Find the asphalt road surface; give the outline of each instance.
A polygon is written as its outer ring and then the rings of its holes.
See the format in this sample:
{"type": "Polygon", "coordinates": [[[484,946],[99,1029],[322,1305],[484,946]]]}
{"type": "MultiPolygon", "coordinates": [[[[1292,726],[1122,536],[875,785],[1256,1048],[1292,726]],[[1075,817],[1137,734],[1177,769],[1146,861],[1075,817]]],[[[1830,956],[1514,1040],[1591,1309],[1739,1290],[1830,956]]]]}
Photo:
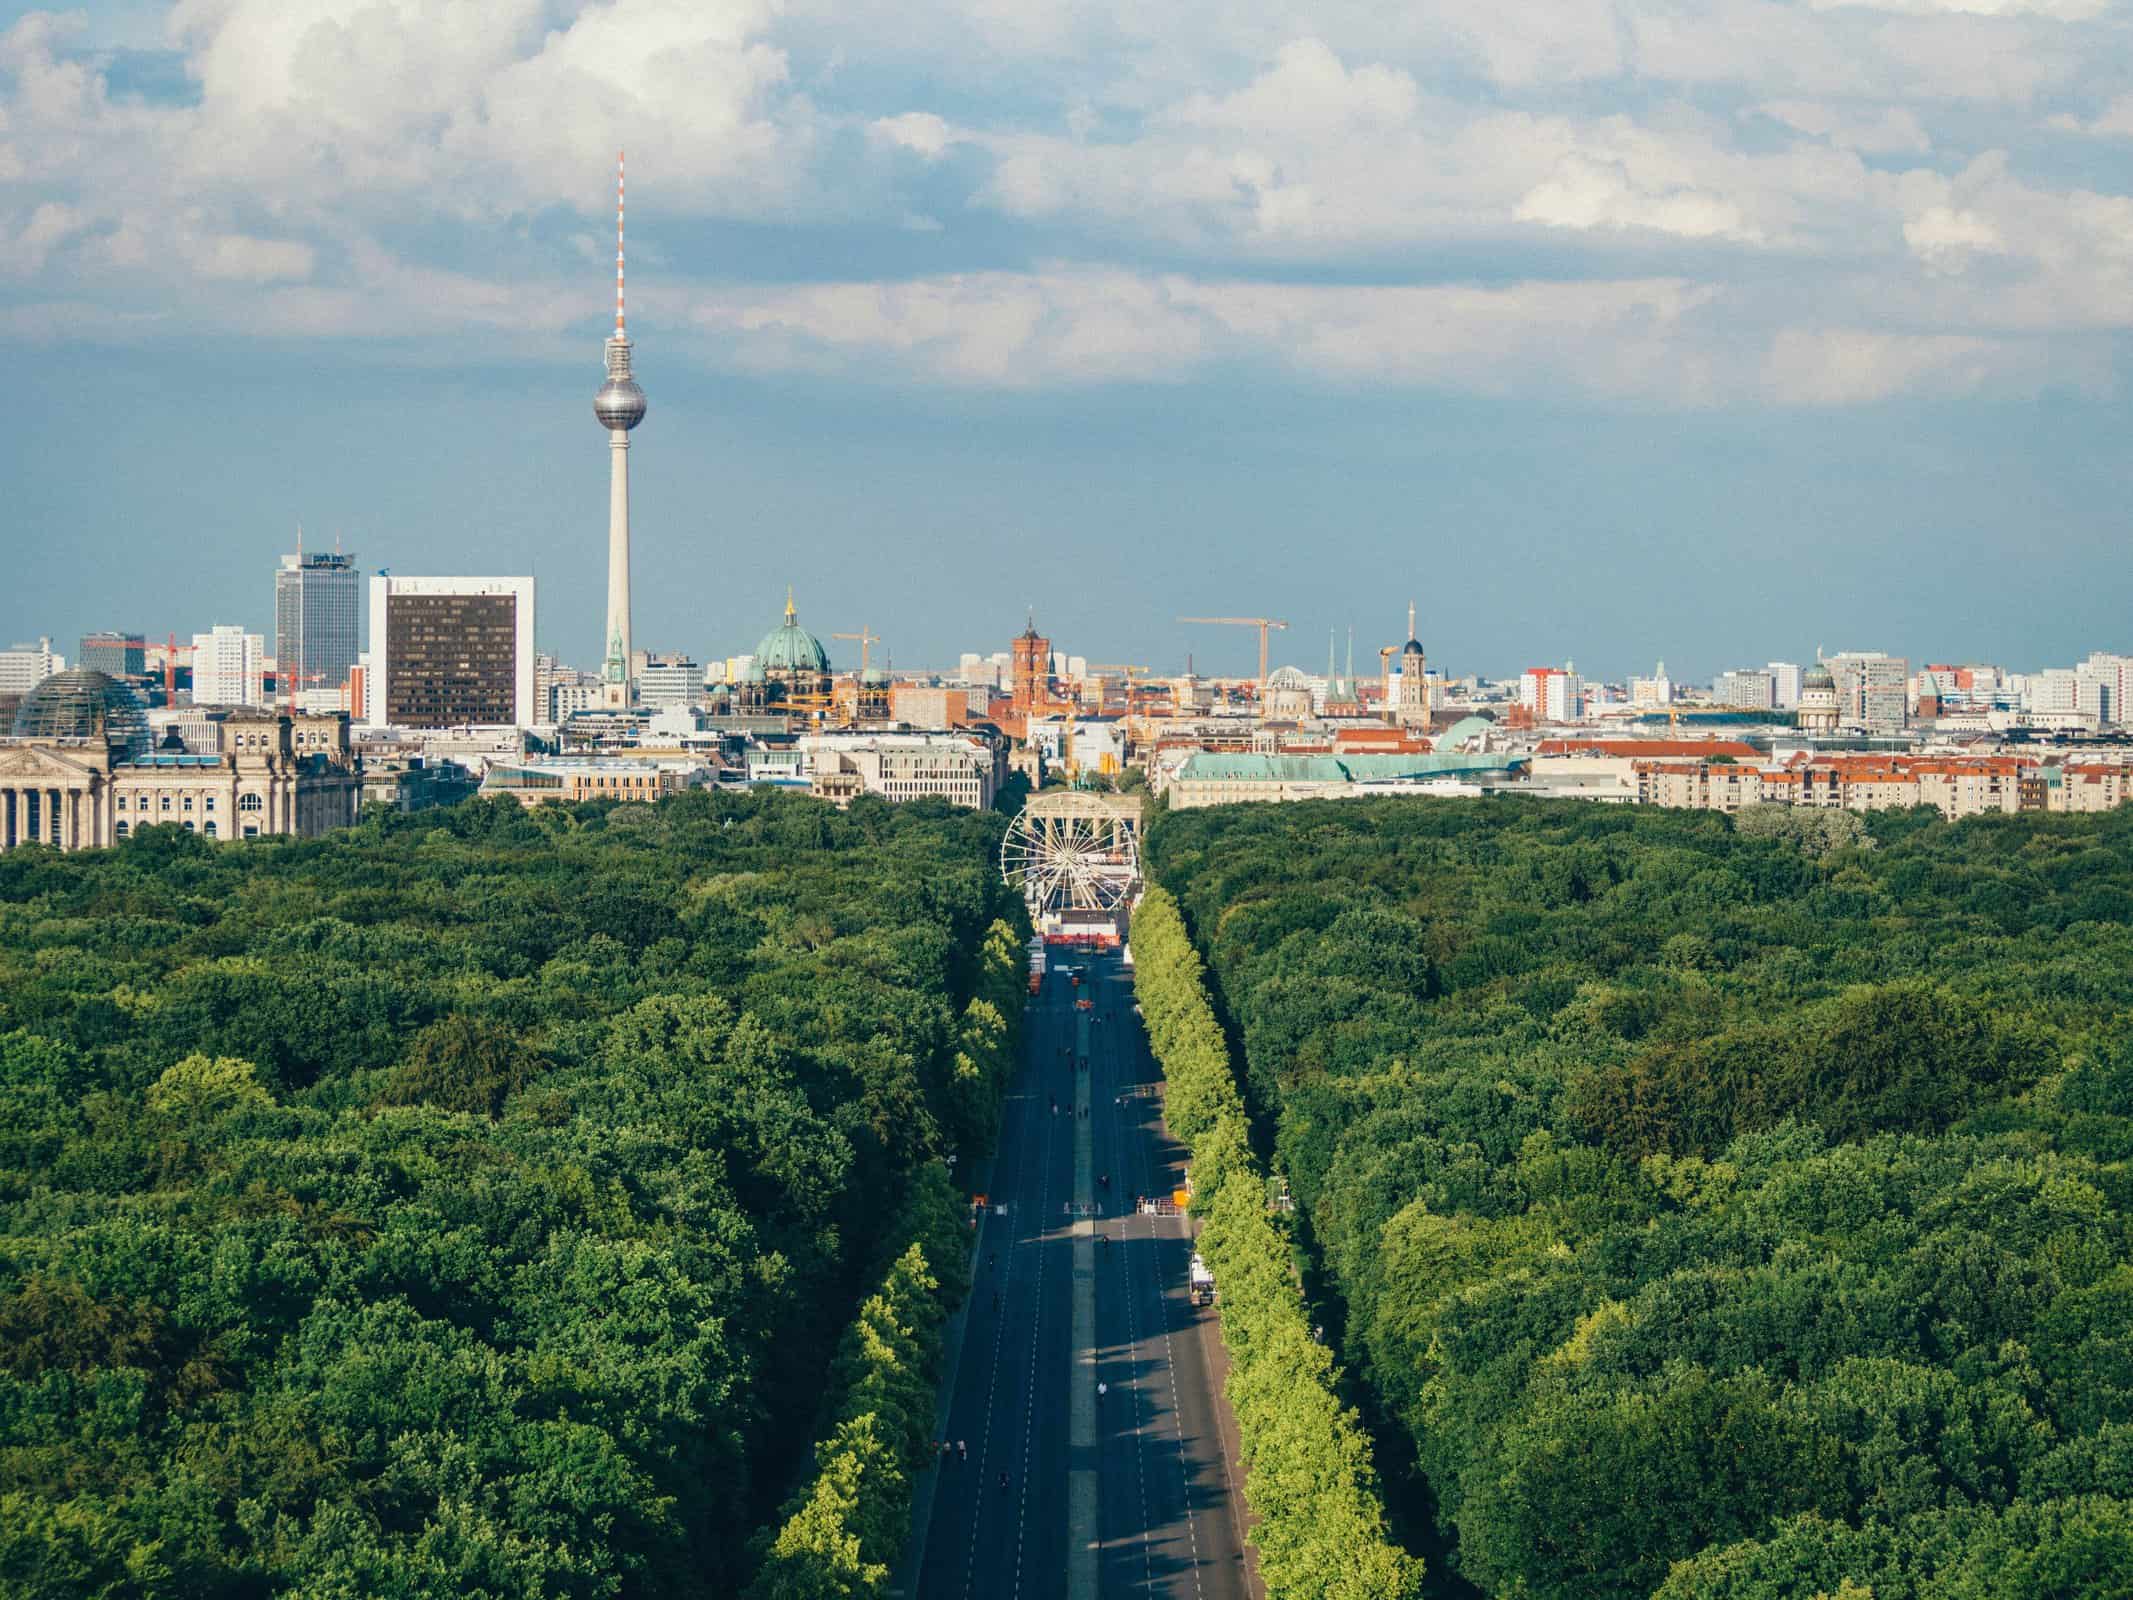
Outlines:
{"type": "Polygon", "coordinates": [[[1162,1131],[1160,1085],[1134,1012],[1129,975],[1117,956],[1075,955],[1087,973],[1079,991],[1055,967],[1025,1022],[1025,1061],[1007,1102],[989,1198],[1009,1211],[986,1218],[946,1433],[952,1447],[941,1465],[916,1591],[925,1600],[1067,1599],[1069,1542],[1096,1541],[1095,1573],[1099,1594],[1248,1600],[1259,1592],[1248,1576],[1241,1534],[1243,1511],[1232,1464],[1233,1426],[1216,1398],[1222,1364],[1214,1310],[1189,1304],[1187,1219],[1134,1212],[1136,1196],[1166,1197],[1183,1181],[1182,1154],[1162,1131]],[[1098,1527],[1069,1529],[1069,1388],[1092,1370],[1073,1346],[1073,1225],[1078,1047],[1084,1037],[1096,1215],[1094,1379],[1106,1388],[1095,1404],[1098,1527]],[[1077,1029],[1076,999],[1093,1002],[1077,1029]]]}

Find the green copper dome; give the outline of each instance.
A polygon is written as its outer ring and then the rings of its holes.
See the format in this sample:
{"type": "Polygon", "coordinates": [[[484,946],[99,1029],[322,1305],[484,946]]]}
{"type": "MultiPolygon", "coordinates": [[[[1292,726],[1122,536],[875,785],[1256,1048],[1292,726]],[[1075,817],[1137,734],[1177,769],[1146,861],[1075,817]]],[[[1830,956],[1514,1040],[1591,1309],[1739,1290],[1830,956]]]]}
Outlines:
{"type": "Polygon", "coordinates": [[[816,674],[827,675],[830,670],[828,654],[817,638],[797,624],[794,605],[789,591],[783,623],[762,638],[755,651],[755,666],[770,675],[816,674]]]}

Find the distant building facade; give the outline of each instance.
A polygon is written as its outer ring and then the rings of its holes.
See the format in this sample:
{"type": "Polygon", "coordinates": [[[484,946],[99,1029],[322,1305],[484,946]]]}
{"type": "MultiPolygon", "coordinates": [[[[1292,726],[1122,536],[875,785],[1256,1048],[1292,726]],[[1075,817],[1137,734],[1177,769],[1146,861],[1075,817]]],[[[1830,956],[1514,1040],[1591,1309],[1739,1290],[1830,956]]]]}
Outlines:
{"type": "Polygon", "coordinates": [[[105,631],[82,636],[77,664],[85,669],[100,671],[114,677],[128,678],[144,676],[146,669],[146,641],[142,635],[111,631],[105,631]]]}
{"type": "Polygon", "coordinates": [[[337,689],[346,682],[362,648],[360,620],[362,581],[353,555],[299,551],[282,556],[275,583],[275,658],[278,686],[285,699],[291,686],[297,689],[337,689]]]}
{"type": "Polygon", "coordinates": [[[1579,722],[1583,715],[1583,683],[1571,668],[1533,667],[1522,673],[1520,688],[1521,703],[1539,722],[1579,722]]]}
{"type": "Polygon", "coordinates": [[[54,676],[23,700],[12,735],[0,744],[0,851],[36,842],[65,850],[108,847],[142,827],[167,823],[215,840],[287,835],[310,837],[354,823],[359,805],[359,781],[350,745],[348,717],[292,717],[253,710],[232,711],[222,724],[223,750],[215,756],[152,750],[145,710],[131,688],[103,673],[78,671],[54,676]]]}
{"type": "Polygon", "coordinates": [[[235,625],[216,625],[207,633],[194,635],[192,643],[192,700],[196,706],[256,706],[262,702],[261,686],[265,668],[264,638],[235,625]]]}
{"type": "Polygon", "coordinates": [[[1900,733],[1908,723],[1909,671],[1907,659],[1876,652],[1844,652],[1831,657],[1825,663],[1832,676],[1837,693],[1840,724],[1870,733],[1900,733]]]}
{"type": "Polygon", "coordinates": [[[1720,674],[1714,684],[1713,698],[1720,705],[1737,709],[1766,710],[1775,707],[1775,683],[1771,673],[1762,669],[1737,669],[1720,674]]]}
{"type": "Polygon", "coordinates": [[[1032,618],[1025,630],[1012,641],[1010,690],[1015,709],[1025,715],[1048,706],[1052,701],[1051,683],[1052,653],[1050,640],[1036,632],[1032,618]]]}
{"type": "Polygon", "coordinates": [[[1818,661],[1803,672],[1796,710],[1796,726],[1805,734],[1834,735],[1838,730],[1840,719],[1840,703],[1834,676],[1826,665],[1818,661]]]}
{"type": "Polygon", "coordinates": [[[1417,636],[1414,605],[1410,604],[1408,638],[1401,648],[1396,722],[1405,729],[1428,728],[1432,716],[1431,687],[1427,674],[1426,653],[1417,636]]]}
{"type": "Polygon", "coordinates": [[[710,780],[714,775],[702,762],[691,759],[636,759],[624,757],[564,757],[491,765],[479,788],[482,797],[508,797],[528,809],[547,804],[571,804],[599,800],[651,802],[710,780]]]}
{"type": "Polygon", "coordinates": [[[399,577],[380,574],[371,580],[371,644],[366,675],[369,725],[376,727],[440,728],[484,726],[529,726],[539,720],[534,695],[534,580],[530,577],[399,577]]]}
{"type": "Polygon", "coordinates": [[[687,654],[665,655],[653,653],[647,655],[636,675],[638,704],[656,707],[699,704],[704,700],[704,669],[687,654]]]}
{"type": "Polygon", "coordinates": [[[18,643],[0,653],[0,694],[24,695],[48,678],[66,670],[65,658],[51,649],[51,641],[47,636],[32,644],[18,643]]]}
{"type": "Polygon", "coordinates": [[[976,810],[992,806],[1004,773],[1000,751],[972,735],[912,733],[806,735],[799,740],[812,794],[846,805],[860,793],[870,793],[897,802],[934,796],[976,810]]]}

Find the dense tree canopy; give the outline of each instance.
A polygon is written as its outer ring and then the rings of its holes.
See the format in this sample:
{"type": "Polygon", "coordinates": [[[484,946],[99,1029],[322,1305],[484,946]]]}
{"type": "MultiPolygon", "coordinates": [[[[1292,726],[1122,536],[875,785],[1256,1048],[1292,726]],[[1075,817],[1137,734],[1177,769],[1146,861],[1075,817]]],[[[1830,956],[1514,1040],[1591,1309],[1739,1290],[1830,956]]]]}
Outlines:
{"type": "Polygon", "coordinates": [[[892,1457],[930,1375],[922,1337],[886,1387],[863,1388],[848,1346],[878,1301],[923,1330],[961,1282],[938,1237],[943,1156],[987,1138],[1013,1042],[1019,917],[990,868],[999,819],[944,808],[695,793],[660,803],[522,812],[506,802],[379,820],[324,840],[223,847],[153,828],[110,852],[0,856],[0,1590],[31,1597],[729,1595],[751,1580],[751,1541],[816,1469],[810,1441],[843,1425],[879,1431],[892,1457]]]}
{"type": "Polygon", "coordinates": [[[1150,839],[1154,875],[1178,894],[1245,1054],[1253,1112],[1300,1206],[1344,1359],[1415,1461],[1458,1570],[1488,1595],[1581,1600],[2128,1594],[2133,1565],[2133,855],[2133,812],[2094,818],[1876,816],[1867,831],[1573,804],[1385,801],[1218,808],[1165,817],[1150,839]]]}

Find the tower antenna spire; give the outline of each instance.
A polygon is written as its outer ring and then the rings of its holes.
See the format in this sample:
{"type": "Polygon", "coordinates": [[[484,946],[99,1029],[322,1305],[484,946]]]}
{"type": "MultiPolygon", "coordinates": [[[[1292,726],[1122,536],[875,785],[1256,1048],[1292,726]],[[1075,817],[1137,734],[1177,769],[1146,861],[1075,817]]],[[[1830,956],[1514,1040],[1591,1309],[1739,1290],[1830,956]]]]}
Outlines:
{"type": "Polygon", "coordinates": [[[619,340],[626,338],[625,325],[624,264],[624,212],[625,190],[624,151],[618,149],[617,174],[617,258],[615,338],[619,340]]]}

